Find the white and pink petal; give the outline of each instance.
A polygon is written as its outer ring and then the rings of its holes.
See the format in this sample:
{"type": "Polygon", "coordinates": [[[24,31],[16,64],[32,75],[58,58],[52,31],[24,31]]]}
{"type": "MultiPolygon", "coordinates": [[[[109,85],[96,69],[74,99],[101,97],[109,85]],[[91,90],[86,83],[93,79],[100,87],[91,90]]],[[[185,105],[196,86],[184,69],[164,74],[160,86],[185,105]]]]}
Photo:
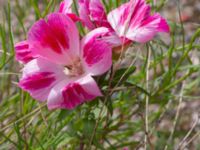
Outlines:
{"type": "Polygon", "coordinates": [[[94,29],[95,27],[95,26],[94,22],[91,21],[90,14],[89,5],[90,1],[89,3],[90,0],[78,0],[78,6],[79,14],[80,18],[85,26],[90,30],[94,29]]]}
{"type": "Polygon", "coordinates": [[[79,7],[79,15],[84,25],[90,30],[94,29],[98,27],[102,27],[102,26],[110,28],[110,24],[108,23],[105,10],[103,5],[101,1],[99,0],[80,0],[78,1],[79,7]]]}
{"type": "Polygon", "coordinates": [[[168,26],[166,21],[158,14],[154,14],[153,16],[149,16],[146,20],[141,23],[139,27],[134,27],[132,28],[130,27],[127,32],[126,37],[131,40],[134,41],[141,43],[144,43],[149,41],[153,39],[155,35],[159,32],[169,32],[169,26],[168,26]]]}
{"type": "Polygon", "coordinates": [[[89,8],[91,19],[96,25],[96,27],[106,27],[110,28],[110,24],[108,23],[106,13],[103,5],[101,1],[102,0],[90,0],[89,7],[89,8]]]}
{"type": "Polygon", "coordinates": [[[112,64],[112,52],[111,43],[102,39],[102,37],[106,36],[109,32],[110,31],[106,28],[102,27],[94,30],[89,33],[82,39],[81,46],[81,59],[84,66],[85,70],[88,74],[95,75],[100,75],[104,73],[109,70],[112,64]]]}
{"type": "Polygon", "coordinates": [[[44,101],[46,100],[51,89],[51,88],[61,80],[65,79],[65,75],[63,71],[63,67],[62,67],[50,62],[47,60],[39,58],[36,59],[33,59],[33,60],[26,64],[23,70],[23,74],[22,78],[19,83],[19,86],[24,90],[30,93],[32,97],[40,101],[44,101]]]}
{"type": "Polygon", "coordinates": [[[126,12],[126,10],[128,7],[129,3],[126,3],[121,6],[113,10],[108,14],[107,19],[110,24],[115,31],[120,37],[120,35],[124,30],[124,26],[122,25],[122,21],[125,22],[126,16],[124,18],[124,15],[128,15],[129,13],[130,12],[126,12]]]}
{"type": "Polygon", "coordinates": [[[53,87],[49,95],[47,103],[49,109],[55,109],[59,108],[64,109],[72,109],[85,102],[86,102],[90,101],[94,99],[98,96],[102,96],[101,92],[99,88],[94,80],[91,76],[87,75],[79,78],[74,78],[66,80],[61,81],[60,83],[53,87]]]}

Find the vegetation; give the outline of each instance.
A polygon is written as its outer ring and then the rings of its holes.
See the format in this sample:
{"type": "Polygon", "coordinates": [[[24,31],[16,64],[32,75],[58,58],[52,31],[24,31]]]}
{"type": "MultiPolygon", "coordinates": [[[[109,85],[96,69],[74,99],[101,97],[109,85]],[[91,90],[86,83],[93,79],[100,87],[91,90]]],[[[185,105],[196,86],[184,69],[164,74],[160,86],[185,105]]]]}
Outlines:
{"type": "MultiPolygon", "coordinates": [[[[0,136],[0,149],[66,149],[73,150],[77,149],[84,150],[93,149],[112,150],[129,148],[130,150],[134,149],[138,149],[142,147],[146,149],[182,149],[187,147],[190,149],[200,149],[199,128],[199,121],[200,77],[200,67],[199,63],[200,59],[200,24],[194,25],[195,30],[191,37],[187,38],[189,33],[185,30],[184,25],[180,11],[180,4],[178,0],[175,7],[179,18],[176,21],[168,20],[170,27],[170,34],[160,35],[150,42],[143,44],[133,43],[131,47],[120,55],[115,57],[115,64],[120,64],[118,68],[113,67],[108,73],[100,77],[95,77],[104,93],[104,97],[98,97],[93,101],[79,106],[73,110],[57,110],[49,111],[46,106],[46,103],[40,103],[32,98],[29,94],[21,90],[17,84],[21,75],[22,65],[15,60],[14,43],[26,39],[28,29],[30,28],[35,21],[51,12],[58,10],[60,1],[50,0],[29,0],[25,1],[16,0],[0,2],[1,21],[0,28],[0,136]]],[[[155,12],[171,11],[165,9],[169,1],[162,0],[156,3],[152,0],[148,0],[155,12]]],[[[115,0],[103,1],[108,12],[126,1],[127,0],[115,0]]],[[[81,33],[88,32],[84,27],[78,24],[81,33]]],[[[76,4],[73,9],[77,9],[76,4]]]]}

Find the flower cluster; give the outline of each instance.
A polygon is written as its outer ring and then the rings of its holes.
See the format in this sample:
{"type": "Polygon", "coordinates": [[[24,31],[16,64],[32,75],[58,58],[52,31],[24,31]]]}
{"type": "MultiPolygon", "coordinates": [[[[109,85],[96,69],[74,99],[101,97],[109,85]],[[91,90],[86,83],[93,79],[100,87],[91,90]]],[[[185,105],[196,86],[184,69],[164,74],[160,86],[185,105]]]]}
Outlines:
{"type": "Polygon", "coordinates": [[[16,55],[17,60],[24,64],[23,73],[22,77],[19,83],[20,87],[31,94],[31,96],[39,101],[46,101],[49,109],[63,108],[64,109],[72,109],[85,102],[93,100],[95,97],[102,96],[101,90],[99,88],[93,77],[101,75],[108,71],[112,65],[112,50],[116,47],[129,43],[134,42],[144,43],[149,41],[159,32],[169,32],[169,28],[165,20],[157,13],[152,15],[150,12],[150,6],[143,0],[131,0],[117,8],[106,14],[103,4],[100,0],[78,0],[79,17],[72,10],[72,0],[64,0],[60,5],[60,7],[58,11],[48,15],[46,19],[40,19],[29,29],[27,40],[20,42],[15,45],[16,55]],[[83,26],[87,27],[90,32],[83,37],[80,37],[76,24],[77,21],[81,22],[83,26]]]}

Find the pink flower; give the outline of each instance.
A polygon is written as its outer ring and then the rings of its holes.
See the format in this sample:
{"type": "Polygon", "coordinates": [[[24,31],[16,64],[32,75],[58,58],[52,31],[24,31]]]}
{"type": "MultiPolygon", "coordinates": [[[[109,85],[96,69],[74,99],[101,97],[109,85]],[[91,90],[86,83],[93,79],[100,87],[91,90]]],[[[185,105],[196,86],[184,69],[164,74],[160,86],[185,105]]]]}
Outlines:
{"type": "Polygon", "coordinates": [[[169,27],[166,21],[157,13],[156,13],[152,15],[150,13],[150,6],[146,4],[145,0],[131,0],[128,2],[113,10],[108,14],[107,19],[102,3],[98,0],[79,0],[79,9],[80,17],[83,21],[86,26],[90,29],[93,29],[100,26],[108,27],[113,36],[117,36],[116,39],[119,38],[121,42],[118,43],[118,45],[114,44],[114,47],[127,42],[132,41],[136,42],[143,43],[150,41],[158,32],[169,32],[169,27]]]}
{"type": "Polygon", "coordinates": [[[71,109],[85,102],[93,100],[96,97],[102,95],[100,90],[92,76],[98,76],[108,71],[112,63],[112,52],[108,44],[98,39],[109,30],[106,28],[99,28],[89,33],[80,41],[78,31],[74,22],[68,17],[60,13],[52,13],[47,17],[47,21],[41,19],[33,25],[29,32],[27,41],[31,48],[31,54],[38,56],[26,64],[23,70],[23,76],[19,83],[19,85],[23,90],[28,91],[36,100],[43,101],[47,100],[48,109],[64,108],[62,109],[71,109]]]}
{"type": "Polygon", "coordinates": [[[146,4],[145,0],[130,0],[130,2],[124,4],[119,7],[119,8],[115,9],[108,14],[108,21],[119,37],[124,38],[141,43],[143,43],[147,42],[153,38],[158,32],[169,32],[169,27],[166,21],[157,13],[156,13],[152,15],[150,13],[150,6],[146,4]]]}

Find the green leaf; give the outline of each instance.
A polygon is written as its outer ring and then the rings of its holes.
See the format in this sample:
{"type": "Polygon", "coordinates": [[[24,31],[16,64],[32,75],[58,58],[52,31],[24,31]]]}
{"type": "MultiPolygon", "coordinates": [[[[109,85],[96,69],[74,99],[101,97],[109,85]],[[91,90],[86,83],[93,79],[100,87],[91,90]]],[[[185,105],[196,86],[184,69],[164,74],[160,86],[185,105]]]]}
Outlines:
{"type": "Polygon", "coordinates": [[[113,79],[112,84],[113,87],[117,85],[117,86],[121,85],[128,79],[131,74],[135,72],[136,68],[135,66],[132,66],[128,68],[123,68],[116,71],[113,79]]]}
{"type": "Polygon", "coordinates": [[[95,120],[91,118],[92,119],[86,118],[83,120],[83,132],[84,136],[88,137],[89,138],[90,138],[93,132],[95,125],[95,120]]]}
{"type": "Polygon", "coordinates": [[[58,116],[58,120],[62,120],[66,118],[66,116],[70,115],[73,111],[69,110],[61,110],[58,116]]]}

